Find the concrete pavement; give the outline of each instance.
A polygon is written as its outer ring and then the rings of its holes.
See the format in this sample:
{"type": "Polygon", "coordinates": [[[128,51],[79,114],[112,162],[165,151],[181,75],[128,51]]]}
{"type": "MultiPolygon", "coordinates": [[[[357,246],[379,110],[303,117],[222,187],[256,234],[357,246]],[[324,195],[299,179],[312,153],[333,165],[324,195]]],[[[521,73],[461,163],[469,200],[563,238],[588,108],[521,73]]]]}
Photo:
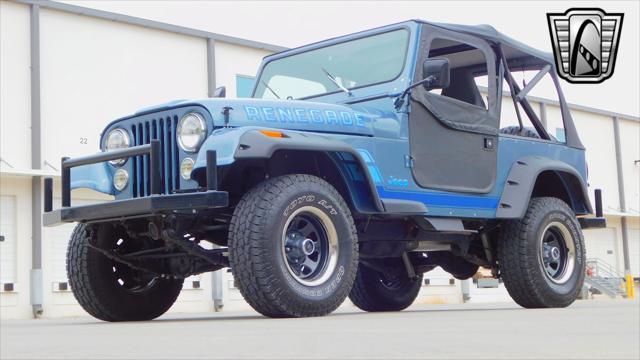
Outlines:
{"type": "Polygon", "coordinates": [[[163,359],[168,358],[315,358],[380,358],[484,358],[605,359],[640,359],[640,307],[637,301],[622,300],[578,301],[569,308],[525,310],[512,303],[441,305],[419,305],[402,312],[368,314],[353,309],[342,309],[328,317],[300,319],[268,319],[253,313],[217,313],[168,315],[154,321],[138,323],[104,323],[88,317],[77,318],[26,320],[2,320],[0,327],[1,359],[26,358],[105,358],[122,359],[145,358],[163,359]]]}

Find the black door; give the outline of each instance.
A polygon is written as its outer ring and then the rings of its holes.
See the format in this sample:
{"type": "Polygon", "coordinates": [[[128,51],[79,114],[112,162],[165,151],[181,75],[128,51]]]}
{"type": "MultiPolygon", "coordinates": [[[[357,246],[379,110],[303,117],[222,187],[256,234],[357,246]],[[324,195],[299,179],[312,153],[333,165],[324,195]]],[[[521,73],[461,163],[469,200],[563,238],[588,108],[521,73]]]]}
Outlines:
{"type": "Polygon", "coordinates": [[[499,118],[496,103],[496,75],[495,56],[490,46],[481,39],[424,25],[420,54],[414,82],[422,79],[422,63],[428,58],[448,58],[450,65],[450,85],[445,89],[429,91],[421,86],[412,90],[409,122],[411,155],[413,160],[413,176],[418,185],[424,188],[461,192],[486,193],[491,191],[495,183],[496,174],[499,118]],[[483,96],[478,85],[483,86],[487,95],[483,96]]]}

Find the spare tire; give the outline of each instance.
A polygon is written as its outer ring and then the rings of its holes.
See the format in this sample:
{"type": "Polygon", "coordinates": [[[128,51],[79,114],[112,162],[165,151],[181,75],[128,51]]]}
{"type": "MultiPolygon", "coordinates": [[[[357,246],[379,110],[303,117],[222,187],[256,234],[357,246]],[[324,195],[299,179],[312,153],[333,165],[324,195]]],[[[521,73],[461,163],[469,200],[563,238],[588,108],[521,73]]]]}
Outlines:
{"type": "Polygon", "coordinates": [[[540,139],[541,138],[535,129],[527,127],[520,128],[520,126],[510,126],[500,129],[500,133],[512,135],[532,138],[536,138],[540,139]]]}

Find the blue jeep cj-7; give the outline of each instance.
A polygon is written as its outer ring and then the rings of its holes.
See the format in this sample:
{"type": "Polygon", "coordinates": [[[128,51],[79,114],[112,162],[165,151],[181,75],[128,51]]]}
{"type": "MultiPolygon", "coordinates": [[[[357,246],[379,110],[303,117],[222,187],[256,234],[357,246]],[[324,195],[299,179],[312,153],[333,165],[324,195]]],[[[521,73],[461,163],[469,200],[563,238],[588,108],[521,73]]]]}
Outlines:
{"type": "Polygon", "coordinates": [[[566,307],[575,300],[583,285],[585,260],[582,229],[606,226],[596,191],[596,217],[585,217],[593,212],[587,192],[587,169],[584,149],[559,86],[552,56],[502,35],[489,26],[468,26],[408,21],[296,48],[266,57],[258,73],[252,99],[226,99],[221,87],[214,98],[173,102],[146,109],[108,124],[101,137],[102,153],[62,161],[62,207],[52,212],[52,180],[45,181],[45,225],[78,222],[69,244],[66,264],[71,288],[80,305],[94,317],[108,321],[147,320],[162,315],[176,299],[187,276],[230,267],[242,295],[255,310],[272,318],[328,315],[348,297],[365,311],[397,311],[408,307],[418,295],[424,273],[439,266],[458,279],[469,279],[483,266],[502,279],[512,298],[525,308],[566,307]],[[528,92],[547,75],[558,96],[564,140],[550,135],[527,99],[528,92]],[[72,207],[70,191],[77,188],[89,188],[116,197],[112,202],[72,207]],[[519,87],[511,73],[515,71],[538,71],[528,84],[519,87]],[[504,106],[513,106],[516,125],[506,126],[500,115],[504,106]]]}

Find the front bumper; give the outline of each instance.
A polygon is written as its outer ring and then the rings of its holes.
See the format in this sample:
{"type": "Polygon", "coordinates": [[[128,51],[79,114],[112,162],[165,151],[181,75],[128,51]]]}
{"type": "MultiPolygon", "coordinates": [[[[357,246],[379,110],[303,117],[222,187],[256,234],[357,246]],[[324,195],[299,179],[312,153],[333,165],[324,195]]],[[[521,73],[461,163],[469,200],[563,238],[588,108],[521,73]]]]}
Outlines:
{"type": "Polygon", "coordinates": [[[182,194],[160,195],[153,195],[148,197],[110,201],[106,203],[71,207],[65,207],[49,212],[45,212],[43,216],[43,225],[48,226],[53,226],[68,222],[91,222],[150,216],[165,213],[171,213],[180,211],[219,208],[228,206],[228,193],[220,191],[204,191],[182,194]]]}
{"type": "Polygon", "coordinates": [[[62,208],[52,211],[52,202],[53,194],[51,177],[45,180],[43,225],[48,226],[53,226],[68,222],[91,222],[153,216],[158,214],[221,208],[228,207],[228,193],[217,189],[217,160],[215,151],[207,151],[207,163],[206,174],[207,188],[198,191],[160,195],[160,188],[162,172],[156,169],[160,169],[160,142],[153,139],[150,144],[137,146],[125,149],[111,151],[73,159],[63,158],[61,164],[62,170],[62,208]],[[72,207],[70,195],[70,168],[133,156],[146,155],[150,157],[151,180],[150,185],[152,194],[149,196],[129,199],[115,200],[105,203],[72,207]]]}
{"type": "Polygon", "coordinates": [[[606,219],[603,215],[602,198],[602,192],[600,189],[596,189],[594,193],[596,209],[595,213],[595,217],[582,217],[578,218],[579,224],[583,230],[589,229],[606,228],[606,219]]]}
{"type": "Polygon", "coordinates": [[[606,228],[606,219],[603,217],[593,217],[591,218],[578,218],[579,223],[582,229],[606,228]]]}

